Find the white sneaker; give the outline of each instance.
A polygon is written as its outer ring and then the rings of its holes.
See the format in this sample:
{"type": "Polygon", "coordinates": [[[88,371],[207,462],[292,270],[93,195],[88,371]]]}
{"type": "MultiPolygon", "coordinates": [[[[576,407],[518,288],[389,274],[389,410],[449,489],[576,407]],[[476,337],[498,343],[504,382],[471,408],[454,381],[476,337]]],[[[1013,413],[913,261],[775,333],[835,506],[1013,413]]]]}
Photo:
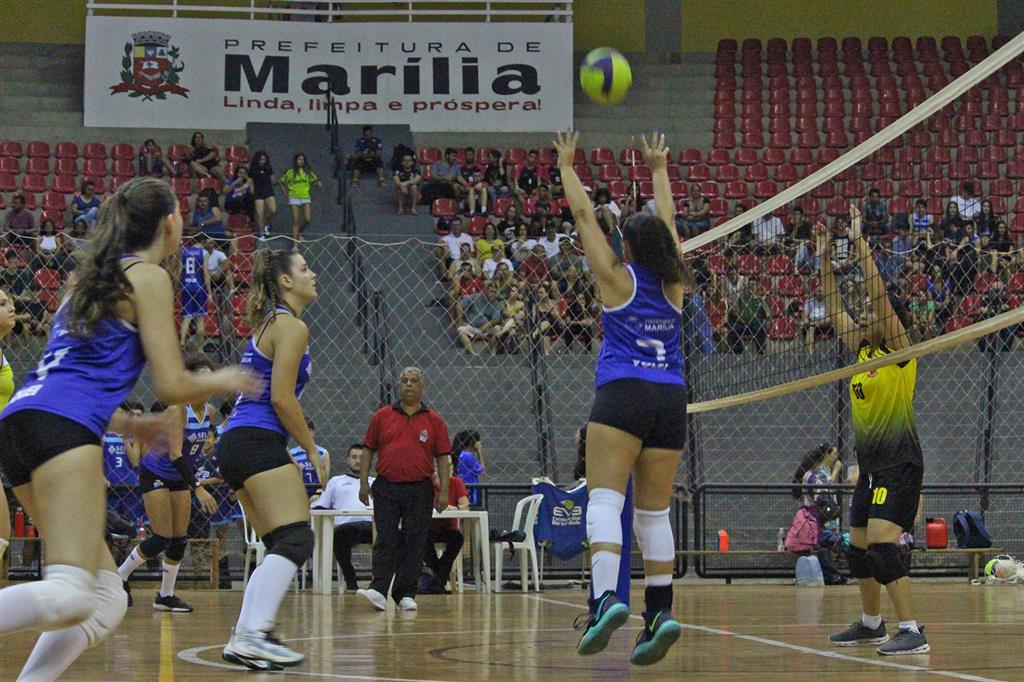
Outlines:
{"type": "Polygon", "coordinates": [[[413,598],[409,597],[405,597],[400,600],[398,604],[398,610],[405,611],[414,611],[418,610],[417,604],[413,598]]]}
{"type": "Polygon", "coordinates": [[[385,596],[375,589],[368,588],[357,590],[356,594],[361,597],[369,601],[374,608],[379,611],[386,611],[387,600],[385,596]]]}
{"type": "Polygon", "coordinates": [[[270,633],[259,632],[246,634],[233,634],[228,644],[222,652],[222,658],[226,661],[244,666],[254,670],[266,671],[275,670],[298,665],[304,661],[304,655],[294,651],[285,646],[270,633]]]}

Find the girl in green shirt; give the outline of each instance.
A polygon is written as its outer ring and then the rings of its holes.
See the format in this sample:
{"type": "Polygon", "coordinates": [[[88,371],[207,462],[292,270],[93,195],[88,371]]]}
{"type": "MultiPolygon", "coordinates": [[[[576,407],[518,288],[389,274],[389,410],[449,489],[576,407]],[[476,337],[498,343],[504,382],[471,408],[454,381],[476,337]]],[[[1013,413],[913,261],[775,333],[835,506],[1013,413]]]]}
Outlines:
{"type": "Polygon", "coordinates": [[[311,198],[310,191],[313,184],[322,187],[321,183],[303,153],[296,153],[293,159],[293,165],[280,177],[279,182],[291,208],[293,237],[297,243],[311,220],[311,198]]]}

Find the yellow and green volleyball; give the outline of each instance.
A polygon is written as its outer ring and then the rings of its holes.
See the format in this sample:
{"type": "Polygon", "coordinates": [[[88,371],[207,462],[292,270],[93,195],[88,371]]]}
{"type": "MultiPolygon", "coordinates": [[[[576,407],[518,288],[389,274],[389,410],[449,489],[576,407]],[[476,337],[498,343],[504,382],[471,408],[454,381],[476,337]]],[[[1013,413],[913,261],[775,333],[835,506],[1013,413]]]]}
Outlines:
{"type": "Polygon", "coordinates": [[[617,50],[605,47],[592,50],[585,57],[580,68],[579,77],[582,90],[594,102],[604,105],[618,104],[624,99],[632,84],[631,68],[626,58],[617,50]]]}
{"type": "Polygon", "coordinates": [[[993,576],[997,566],[999,562],[999,558],[992,558],[985,566],[984,574],[987,576],[993,576]]]}

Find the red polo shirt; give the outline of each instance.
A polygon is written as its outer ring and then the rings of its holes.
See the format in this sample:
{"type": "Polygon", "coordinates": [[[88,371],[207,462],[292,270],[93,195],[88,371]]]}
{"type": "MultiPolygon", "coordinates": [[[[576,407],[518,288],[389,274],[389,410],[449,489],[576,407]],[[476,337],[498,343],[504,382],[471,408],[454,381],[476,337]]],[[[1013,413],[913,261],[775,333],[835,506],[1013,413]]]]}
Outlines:
{"type": "Polygon", "coordinates": [[[377,452],[377,475],[393,483],[422,481],[433,477],[435,469],[435,458],[449,455],[451,447],[446,425],[439,414],[423,405],[419,411],[410,416],[404,411],[400,402],[378,409],[373,415],[364,440],[364,446],[377,452]]]}

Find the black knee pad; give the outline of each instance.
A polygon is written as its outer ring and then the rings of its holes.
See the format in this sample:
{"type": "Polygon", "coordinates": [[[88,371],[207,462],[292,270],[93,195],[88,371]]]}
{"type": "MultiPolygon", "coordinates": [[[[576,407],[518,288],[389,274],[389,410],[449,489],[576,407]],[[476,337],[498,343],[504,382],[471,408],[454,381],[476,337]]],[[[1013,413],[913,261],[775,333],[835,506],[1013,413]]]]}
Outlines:
{"type": "Polygon", "coordinates": [[[186,537],[176,537],[171,539],[165,553],[165,558],[174,561],[181,561],[184,555],[188,540],[186,537]]]}
{"type": "Polygon", "coordinates": [[[156,534],[152,534],[140,543],[139,549],[143,556],[149,559],[154,558],[167,549],[171,541],[170,539],[156,534]]]}
{"type": "Polygon", "coordinates": [[[855,578],[862,579],[873,577],[873,572],[871,564],[867,557],[867,550],[850,545],[846,552],[847,561],[851,575],[855,578]]]}
{"type": "Polygon", "coordinates": [[[873,543],[868,546],[867,557],[871,564],[873,576],[878,583],[886,585],[899,579],[909,574],[909,570],[901,555],[896,543],[873,543]]]}
{"type": "Polygon", "coordinates": [[[271,532],[272,542],[268,553],[279,555],[292,561],[296,566],[300,567],[313,556],[314,544],[314,534],[308,523],[300,522],[276,528],[271,532]]]}

